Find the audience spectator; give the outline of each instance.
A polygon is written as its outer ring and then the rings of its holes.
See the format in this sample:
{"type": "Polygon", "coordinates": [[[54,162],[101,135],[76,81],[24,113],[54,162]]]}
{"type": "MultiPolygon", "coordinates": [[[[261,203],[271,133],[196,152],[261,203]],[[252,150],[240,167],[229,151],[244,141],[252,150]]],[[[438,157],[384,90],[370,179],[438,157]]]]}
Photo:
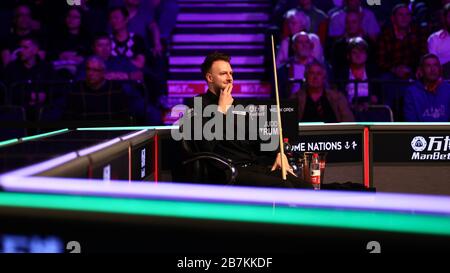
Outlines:
{"type": "Polygon", "coordinates": [[[176,18],[178,13],[178,5],[176,0],[167,0],[163,1],[157,0],[114,0],[110,2],[110,7],[125,6],[129,13],[128,30],[143,37],[147,45],[151,50],[153,57],[162,56],[176,22],[176,18]]]}
{"type": "Polygon", "coordinates": [[[359,12],[354,11],[350,11],[346,13],[346,19],[345,32],[344,36],[334,41],[331,39],[329,39],[327,47],[327,58],[330,62],[332,66],[334,73],[335,74],[343,70],[349,66],[349,60],[347,57],[347,53],[349,41],[353,38],[362,37],[368,45],[368,62],[372,64],[374,62],[375,47],[369,37],[364,35],[364,32],[362,28],[362,19],[359,12]]]}
{"type": "MultiPolygon", "coordinates": [[[[18,59],[8,64],[5,70],[4,81],[9,85],[19,82],[31,81],[34,82],[45,81],[53,79],[54,73],[51,64],[41,59],[39,52],[40,48],[38,40],[32,36],[25,36],[27,37],[22,37],[19,43],[18,59]]],[[[20,102],[16,103],[20,105],[20,102]]]]}
{"type": "Polygon", "coordinates": [[[343,36],[345,33],[345,29],[346,13],[350,11],[358,11],[361,15],[362,24],[363,30],[365,35],[369,36],[372,40],[376,40],[377,37],[380,31],[380,28],[374,14],[368,9],[361,7],[361,0],[346,0],[344,8],[336,12],[330,17],[329,30],[329,36],[333,38],[343,36]]]}
{"type": "Polygon", "coordinates": [[[440,62],[446,68],[445,78],[449,78],[449,73],[448,73],[450,66],[450,3],[445,6],[443,14],[444,24],[444,28],[432,34],[428,39],[428,47],[429,53],[433,53],[439,58],[440,62]]]}
{"type": "MultiPolygon", "coordinates": [[[[421,90],[428,97],[438,96],[440,90],[448,89],[448,84],[440,81],[450,76],[450,0],[423,1],[394,0],[364,9],[362,0],[278,0],[275,9],[275,18],[284,14],[284,22],[277,23],[282,32],[276,60],[278,71],[281,97],[287,98],[297,91],[303,103],[306,120],[352,120],[347,116],[343,118],[346,109],[335,106],[342,105],[339,94],[324,85],[322,95],[307,86],[322,76],[319,71],[308,78],[306,69],[319,70],[313,63],[322,63],[321,67],[328,71],[327,62],[332,63],[333,73],[327,73],[337,79],[337,87],[347,95],[348,101],[356,106],[367,103],[383,103],[393,107],[396,121],[402,121],[407,108],[402,106],[405,89],[411,78],[418,77],[419,81],[407,90],[421,90]],[[357,83],[357,93],[354,84],[347,84],[347,81],[376,79],[379,74],[384,83],[357,83]],[[419,57],[428,52],[434,54],[426,56],[419,67],[419,57]],[[437,70],[434,56],[439,57],[440,64],[437,70]],[[385,9],[392,9],[391,16],[386,16],[385,9]],[[433,80],[436,74],[439,70],[439,80],[433,80]],[[325,59],[322,45],[326,45],[325,59]],[[380,36],[380,25],[384,26],[380,36]],[[297,82],[289,85],[291,79],[297,82]]],[[[27,108],[27,114],[34,114],[29,110],[49,101],[51,93],[39,82],[60,78],[61,72],[70,71],[63,79],[75,77],[89,81],[84,68],[88,63],[83,59],[92,52],[104,62],[103,77],[106,85],[113,81],[121,81],[121,87],[113,83],[113,89],[119,88],[126,96],[128,114],[149,124],[160,113],[149,104],[157,104],[161,95],[167,93],[168,63],[167,51],[179,8],[176,0],[81,0],[80,5],[69,7],[65,1],[37,0],[5,1],[0,3],[0,10],[4,23],[0,28],[1,52],[0,78],[8,85],[31,80],[32,84],[25,84],[27,90],[12,90],[13,103],[22,104],[27,108]],[[132,83],[137,81],[150,87],[151,92],[147,94],[122,81],[132,83]],[[111,34],[100,34],[92,44],[91,33],[106,32],[109,22],[111,34]],[[56,74],[47,60],[53,61],[53,67],[60,73],[56,74]],[[141,110],[144,103],[152,109],[141,110]]],[[[446,110],[439,106],[424,109],[423,120],[439,119],[446,110]]]]}
{"type": "Polygon", "coordinates": [[[302,122],[351,122],[355,120],[352,112],[344,95],[338,91],[330,89],[326,87],[326,67],[320,62],[315,61],[307,65],[305,75],[306,81],[303,87],[295,94],[291,97],[298,99],[298,106],[299,120],[302,122]]]}
{"type": "MultiPolygon", "coordinates": [[[[382,28],[387,25],[390,24],[389,15],[394,7],[399,4],[408,4],[412,1],[410,0],[380,0],[381,5],[367,5],[369,10],[373,12],[378,22],[378,25],[382,28]]],[[[366,0],[363,0],[363,4],[364,2],[368,3],[366,0]]],[[[414,0],[415,3],[419,0],[414,0]]]]}
{"type": "Polygon", "coordinates": [[[64,116],[66,120],[75,121],[98,121],[129,120],[130,116],[128,110],[128,101],[125,93],[120,84],[106,80],[105,75],[106,66],[102,58],[96,56],[92,56],[86,62],[86,80],[80,83],[78,88],[70,92],[67,99],[64,116]]]}
{"type": "Polygon", "coordinates": [[[84,24],[83,10],[77,7],[68,8],[64,22],[64,27],[56,36],[53,40],[53,43],[51,47],[51,53],[54,60],[54,68],[57,70],[61,69],[70,71],[70,78],[75,75],[77,66],[81,64],[84,60],[84,56],[87,56],[89,51],[89,45],[91,38],[84,24]]]}
{"type": "MultiPolygon", "coordinates": [[[[293,56],[292,38],[295,34],[303,31],[306,32],[310,27],[310,20],[308,16],[304,13],[300,11],[294,9],[290,10],[286,13],[286,21],[288,28],[288,32],[283,36],[278,50],[277,57],[277,65],[280,65],[287,61],[289,58],[293,56]]],[[[316,34],[310,33],[309,35],[311,40],[313,44],[313,50],[312,55],[320,61],[323,61],[323,50],[319,38],[316,34]]]]}
{"type": "Polygon", "coordinates": [[[298,5],[298,0],[275,0],[276,2],[273,13],[272,14],[272,24],[276,25],[277,26],[281,26],[283,23],[285,15],[288,10],[295,9],[298,5]]]}
{"type": "Polygon", "coordinates": [[[152,43],[151,39],[152,35],[151,30],[154,26],[155,16],[155,11],[156,7],[153,5],[152,1],[146,0],[145,1],[139,0],[116,0],[114,1],[110,1],[110,7],[114,7],[125,6],[129,14],[128,19],[128,30],[133,33],[137,34],[144,38],[145,43],[147,47],[150,47],[152,43]]]}
{"type": "Polygon", "coordinates": [[[17,59],[17,55],[19,51],[20,47],[19,42],[23,37],[32,35],[38,39],[41,46],[41,50],[39,53],[42,59],[46,58],[43,43],[44,42],[41,33],[34,28],[35,23],[32,18],[32,12],[29,6],[24,4],[21,4],[15,7],[14,14],[13,24],[11,32],[6,36],[1,50],[1,54],[3,66],[7,66],[11,62],[17,59]]]}
{"type": "Polygon", "coordinates": [[[123,7],[118,7],[110,10],[109,16],[109,20],[112,30],[112,56],[124,56],[130,59],[131,61],[137,68],[142,69],[144,68],[146,60],[145,53],[145,43],[142,37],[137,34],[128,31],[128,18],[129,14],[127,9],[123,7]]]}
{"type": "Polygon", "coordinates": [[[347,51],[348,66],[339,70],[335,70],[335,79],[338,80],[338,84],[339,90],[343,90],[347,96],[348,101],[355,106],[359,106],[363,103],[377,104],[379,101],[379,86],[374,83],[346,83],[350,80],[365,81],[376,78],[377,76],[376,68],[374,66],[367,63],[368,57],[368,44],[362,37],[358,37],[349,39],[347,51]]]}
{"type": "MultiPolygon", "coordinates": [[[[112,43],[111,39],[109,35],[105,33],[106,34],[98,34],[94,39],[92,49],[94,54],[104,60],[105,66],[105,78],[108,80],[143,80],[143,74],[141,70],[131,63],[131,62],[127,57],[123,56],[112,56],[112,43]]],[[[79,71],[77,77],[78,80],[84,80],[86,76],[85,63],[78,69],[79,71]]]]}
{"type": "Polygon", "coordinates": [[[300,81],[304,79],[304,75],[306,66],[316,60],[313,55],[313,51],[314,45],[311,38],[311,34],[304,32],[300,32],[295,34],[292,38],[292,45],[294,53],[294,56],[290,58],[283,64],[278,68],[279,83],[280,89],[280,97],[285,98],[289,97],[299,89],[301,85],[300,81]],[[296,80],[296,82],[292,84],[288,84],[290,80],[296,80]]]}
{"type": "Polygon", "coordinates": [[[307,15],[309,16],[311,23],[310,27],[308,30],[308,32],[316,33],[317,34],[325,32],[326,35],[326,26],[327,28],[326,22],[328,18],[328,17],[325,12],[324,12],[316,7],[313,0],[298,0],[299,7],[297,7],[307,15]]]}
{"type": "Polygon", "coordinates": [[[377,61],[380,72],[380,79],[386,82],[382,83],[381,91],[384,104],[388,105],[394,111],[394,119],[397,121],[403,121],[403,99],[405,90],[409,83],[404,81],[409,80],[415,76],[418,62],[418,56],[422,56],[427,53],[426,35],[424,33],[423,29],[417,27],[412,21],[411,11],[407,5],[401,4],[394,7],[391,16],[392,25],[385,28],[378,41],[377,54],[377,61]]]}
{"type": "Polygon", "coordinates": [[[421,59],[419,71],[420,79],[408,88],[405,94],[404,111],[405,120],[409,122],[450,122],[450,84],[442,80],[442,67],[437,56],[433,54],[427,54],[421,59]]]}
{"type": "Polygon", "coordinates": [[[328,16],[326,13],[315,6],[313,0],[299,0],[299,9],[309,16],[311,22],[311,26],[308,32],[314,33],[318,35],[322,44],[325,44],[327,39],[328,33],[328,16]]]}
{"type": "Polygon", "coordinates": [[[422,56],[427,52],[426,43],[426,39],[422,30],[415,26],[412,22],[411,12],[407,5],[401,4],[393,8],[391,19],[393,26],[386,27],[380,37],[378,45],[377,58],[380,69],[384,72],[390,72],[400,79],[407,79],[413,76],[418,63],[417,56],[422,56]]]}
{"type": "Polygon", "coordinates": [[[155,103],[158,99],[164,87],[165,78],[162,75],[167,72],[159,71],[155,71],[157,67],[163,67],[160,62],[155,61],[153,58],[150,66],[147,56],[148,56],[143,38],[137,34],[128,31],[128,10],[124,7],[115,7],[110,10],[110,23],[112,30],[112,56],[123,56],[129,59],[138,69],[144,73],[144,79],[148,86],[152,86],[152,93],[149,97],[150,102],[155,103]]]}
{"type": "Polygon", "coordinates": [[[12,104],[23,106],[26,110],[28,120],[36,120],[38,116],[38,111],[40,106],[47,102],[48,88],[41,83],[54,79],[54,73],[51,65],[39,56],[39,44],[36,38],[29,36],[27,37],[22,37],[19,43],[20,47],[18,55],[18,59],[8,64],[5,70],[4,81],[8,86],[11,93],[10,99],[12,104]]]}
{"type": "MultiPolygon", "coordinates": [[[[136,122],[148,125],[149,124],[160,124],[161,120],[160,113],[154,106],[149,104],[145,99],[146,94],[141,85],[135,82],[144,80],[144,73],[131,63],[129,59],[123,56],[111,56],[111,38],[106,34],[100,34],[94,39],[93,50],[94,54],[102,59],[105,64],[105,80],[123,81],[127,82],[121,82],[123,89],[128,98],[130,111],[136,122]]],[[[80,72],[77,78],[84,81],[86,77],[86,73],[84,69],[79,69],[80,72]]]]}
{"type": "Polygon", "coordinates": [[[279,25],[281,24],[283,15],[285,14],[285,12],[291,9],[303,9],[309,16],[313,15],[311,18],[312,23],[312,27],[311,31],[316,30],[317,31],[322,19],[321,18],[328,19],[326,12],[335,6],[334,2],[337,0],[321,0],[317,1],[313,0],[278,0],[274,7],[273,18],[273,23],[279,25]],[[313,27],[317,25],[317,28],[313,27]],[[311,12],[311,14],[308,13],[311,12]]]}

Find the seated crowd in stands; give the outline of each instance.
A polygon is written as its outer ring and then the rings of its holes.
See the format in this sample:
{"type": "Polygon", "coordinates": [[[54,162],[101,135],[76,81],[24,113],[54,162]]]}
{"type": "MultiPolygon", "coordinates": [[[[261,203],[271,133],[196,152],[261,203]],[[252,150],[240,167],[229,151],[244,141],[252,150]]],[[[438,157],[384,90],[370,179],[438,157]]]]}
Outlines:
{"type": "Polygon", "coordinates": [[[148,125],[162,123],[159,101],[161,95],[165,95],[167,91],[167,50],[171,33],[175,25],[178,8],[176,0],[117,0],[81,1],[80,5],[70,6],[64,1],[38,0],[23,1],[2,1],[0,8],[3,25],[0,29],[0,51],[1,55],[0,74],[0,104],[18,105],[24,108],[27,120],[32,121],[83,120],[114,120],[118,118],[136,123],[148,125]]]}
{"type": "Polygon", "coordinates": [[[386,105],[385,109],[392,109],[395,121],[450,121],[449,111],[450,103],[448,96],[450,90],[448,85],[450,66],[450,0],[426,1],[393,0],[384,2],[379,6],[369,6],[362,0],[319,1],[309,0],[274,0],[272,23],[279,41],[277,56],[280,96],[286,98],[294,96],[299,99],[300,121],[353,121],[356,117],[341,109],[347,108],[357,116],[356,121],[365,116],[360,114],[379,105],[386,105]],[[319,64],[323,73],[327,74],[325,86],[320,88],[321,92],[314,92],[309,85],[312,78],[310,64],[319,64]],[[332,96],[336,92],[341,95],[332,96]],[[344,108],[336,108],[340,104],[344,108]]]}
{"type": "MultiPolygon", "coordinates": [[[[395,121],[449,121],[448,82],[450,75],[450,0],[395,0],[385,1],[379,6],[368,6],[364,0],[273,0],[272,29],[276,31],[277,51],[276,57],[281,98],[298,98],[300,121],[321,121],[334,122],[360,120],[360,114],[375,105],[386,105],[393,110],[395,121]]],[[[68,6],[65,1],[29,0],[25,1],[1,1],[0,8],[3,23],[0,27],[0,80],[11,95],[7,96],[0,89],[0,104],[7,102],[25,107],[28,120],[40,120],[44,117],[51,120],[66,119],[90,120],[123,118],[127,120],[149,124],[161,124],[161,115],[158,110],[159,98],[166,94],[168,69],[167,52],[178,11],[177,0],[115,0],[81,1],[81,6],[68,6]],[[82,81],[64,88],[44,83],[61,81],[68,83],[82,81]],[[46,107],[53,110],[46,114],[46,107]]]]}

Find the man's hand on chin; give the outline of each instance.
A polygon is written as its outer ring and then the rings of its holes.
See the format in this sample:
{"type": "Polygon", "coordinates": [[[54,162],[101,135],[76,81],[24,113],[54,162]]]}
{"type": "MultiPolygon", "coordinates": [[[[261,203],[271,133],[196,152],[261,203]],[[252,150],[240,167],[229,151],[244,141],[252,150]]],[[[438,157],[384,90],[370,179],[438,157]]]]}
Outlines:
{"type": "Polygon", "coordinates": [[[232,104],[234,100],[231,94],[233,86],[232,83],[229,83],[224,89],[220,91],[218,106],[218,111],[224,114],[228,111],[229,108],[232,104]]]}

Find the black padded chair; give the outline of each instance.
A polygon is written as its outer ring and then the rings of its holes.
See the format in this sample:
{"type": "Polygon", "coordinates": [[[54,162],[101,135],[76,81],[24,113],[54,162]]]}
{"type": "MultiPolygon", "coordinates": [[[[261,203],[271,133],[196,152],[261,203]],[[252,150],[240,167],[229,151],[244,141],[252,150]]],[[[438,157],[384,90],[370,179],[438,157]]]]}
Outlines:
{"type": "Polygon", "coordinates": [[[234,184],[237,174],[237,170],[231,160],[215,154],[207,152],[198,152],[194,141],[182,140],[178,142],[178,143],[182,152],[181,170],[176,170],[173,172],[174,180],[177,181],[198,183],[207,184],[218,184],[227,185],[234,184]]]}

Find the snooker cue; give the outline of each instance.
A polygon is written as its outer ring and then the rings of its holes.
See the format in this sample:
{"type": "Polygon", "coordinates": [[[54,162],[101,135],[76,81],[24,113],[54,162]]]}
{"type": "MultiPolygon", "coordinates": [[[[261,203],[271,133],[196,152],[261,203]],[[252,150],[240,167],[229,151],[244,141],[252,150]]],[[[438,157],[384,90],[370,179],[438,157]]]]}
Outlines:
{"type": "Polygon", "coordinates": [[[275,52],[274,39],[273,35],[271,35],[272,57],[273,61],[273,65],[275,84],[275,91],[277,107],[278,128],[279,132],[279,137],[280,153],[281,159],[282,179],[286,181],[287,171],[283,161],[285,156],[284,150],[284,146],[282,132],[281,116],[280,109],[279,93],[278,88],[277,70],[275,56],[275,52]]]}

